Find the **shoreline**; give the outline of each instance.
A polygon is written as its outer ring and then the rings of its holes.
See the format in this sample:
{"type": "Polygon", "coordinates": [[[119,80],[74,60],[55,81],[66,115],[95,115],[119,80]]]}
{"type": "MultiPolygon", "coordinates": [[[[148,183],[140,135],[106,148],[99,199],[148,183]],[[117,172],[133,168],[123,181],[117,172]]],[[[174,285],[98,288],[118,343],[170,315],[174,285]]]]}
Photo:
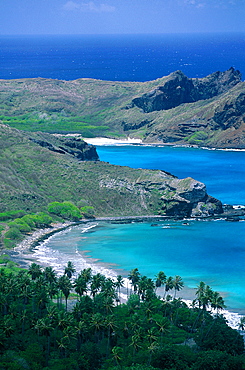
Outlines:
{"type": "MultiPolygon", "coordinates": [[[[163,143],[155,142],[147,143],[143,142],[142,139],[132,138],[129,137],[120,139],[116,139],[104,137],[88,138],[83,137],[79,134],[77,134],[77,136],[81,136],[83,140],[89,144],[96,146],[114,146],[133,145],[159,147],[171,147],[190,148],[206,150],[230,151],[237,151],[244,152],[245,150],[245,149],[233,148],[221,148],[209,147],[201,146],[190,144],[185,144],[163,143]]],[[[74,134],[68,134],[65,136],[74,136],[74,134]]]]}
{"type": "MultiPolygon", "coordinates": [[[[12,250],[4,250],[3,253],[7,253],[10,257],[13,260],[19,264],[21,268],[27,268],[31,263],[36,262],[43,266],[47,265],[52,266],[52,263],[43,263],[39,261],[33,250],[36,246],[38,251],[46,247],[45,245],[49,239],[56,234],[67,230],[76,226],[85,225],[89,223],[104,221],[107,222],[119,222],[123,221],[134,222],[137,220],[140,222],[159,219],[167,219],[163,216],[141,216],[137,217],[129,216],[127,217],[104,217],[93,219],[89,219],[79,222],[70,222],[55,224],[51,227],[34,231],[33,233],[23,240],[12,250]]],[[[112,278],[116,276],[112,265],[106,265],[95,259],[93,259],[88,256],[81,254],[79,257],[86,267],[90,267],[96,271],[112,278]]],[[[220,312],[226,319],[229,325],[234,329],[238,329],[238,325],[243,314],[226,309],[220,312]]],[[[195,296],[195,292],[194,288],[184,287],[183,291],[180,291],[176,298],[180,298],[182,300],[190,307],[195,296]]],[[[128,289],[129,282],[127,278],[124,278],[125,284],[124,292],[122,294],[123,301],[126,301],[127,297],[126,292],[128,289]]],[[[92,227],[90,226],[82,232],[85,232],[92,227]]]]}

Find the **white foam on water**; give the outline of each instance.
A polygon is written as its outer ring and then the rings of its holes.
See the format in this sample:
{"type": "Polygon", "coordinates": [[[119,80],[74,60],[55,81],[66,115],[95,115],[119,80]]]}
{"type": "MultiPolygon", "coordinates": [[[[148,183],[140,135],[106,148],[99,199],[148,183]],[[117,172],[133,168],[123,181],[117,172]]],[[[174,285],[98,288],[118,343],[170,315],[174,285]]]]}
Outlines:
{"type": "MultiPolygon", "coordinates": [[[[218,312],[223,315],[223,317],[227,320],[227,324],[233,329],[234,329],[238,330],[239,328],[240,319],[244,316],[235,312],[231,312],[227,310],[221,310],[223,311],[218,312]]],[[[186,303],[188,307],[192,308],[192,302],[193,301],[189,300],[182,299],[182,301],[186,303]]],[[[217,311],[212,309],[209,307],[208,309],[212,314],[214,317],[217,313],[217,311]]]]}
{"type": "MultiPolygon", "coordinates": [[[[64,253],[58,250],[48,246],[51,240],[58,235],[69,233],[74,226],[52,235],[33,248],[33,253],[29,262],[31,264],[33,260],[43,266],[52,266],[58,276],[63,275],[65,267],[70,260],[74,264],[76,271],[74,278],[79,274],[82,269],[91,268],[93,274],[101,273],[103,275],[115,281],[118,275],[117,271],[110,267],[105,266],[98,260],[86,257],[76,248],[75,252],[68,253],[64,253]]],[[[238,329],[242,315],[224,309],[221,313],[227,321],[228,325],[234,329],[238,329]]],[[[125,292],[129,293],[132,288],[131,281],[127,278],[123,278],[124,287],[120,296],[121,300],[125,302],[128,296],[125,292]]],[[[90,224],[85,224],[80,233],[85,234],[92,229],[97,227],[98,223],[94,223],[90,224]]],[[[192,306],[192,300],[182,300],[190,307],[192,306]]],[[[18,248],[19,252],[22,248],[18,248]]],[[[167,227],[171,227],[169,224],[167,227]]],[[[216,312],[212,313],[216,315],[216,312]]]]}

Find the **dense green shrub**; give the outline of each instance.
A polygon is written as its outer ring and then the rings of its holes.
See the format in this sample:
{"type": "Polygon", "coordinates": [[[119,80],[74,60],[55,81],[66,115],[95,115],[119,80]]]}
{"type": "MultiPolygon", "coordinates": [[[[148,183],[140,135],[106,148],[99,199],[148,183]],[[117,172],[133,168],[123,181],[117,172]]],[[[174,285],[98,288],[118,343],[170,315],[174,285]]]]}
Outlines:
{"type": "Polygon", "coordinates": [[[21,233],[19,229],[16,227],[11,227],[5,234],[5,238],[8,239],[17,240],[21,237],[21,233]]]}
{"type": "Polygon", "coordinates": [[[52,218],[47,214],[43,212],[39,212],[39,213],[32,215],[26,215],[21,218],[17,218],[14,220],[8,223],[9,226],[13,228],[13,227],[17,229],[21,232],[25,233],[29,232],[35,228],[38,228],[47,227],[51,224],[52,220],[52,218]]]}
{"type": "Polygon", "coordinates": [[[13,227],[18,229],[22,232],[24,233],[32,231],[31,230],[31,228],[23,219],[19,218],[18,218],[13,221],[9,222],[8,225],[13,228],[13,227]]]}
{"type": "Polygon", "coordinates": [[[94,211],[95,213],[94,207],[90,206],[83,206],[85,207],[81,207],[80,210],[84,217],[87,218],[93,218],[94,216],[94,211]]]}
{"type": "Polygon", "coordinates": [[[37,228],[47,227],[51,224],[53,220],[52,219],[49,215],[44,212],[39,212],[36,214],[31,216],[31,217],[37,228]]]}
{"type": "Polygon", "coordinates": [[[79,220],[82,216],[80,211],[78,207],[75,206],[72,202],[66,201],[64,202],[53,202],[48,204],[48,212],[55,214],[65,219],[69,219],[70,220],[75,221],[79,220]]]}
{"type": "Polygon", "coordinates": [[[213,350],[209,350],[199,354],[197,359],[191,369],[194,370],[211,370],[209,369],[216,370],[239,370],[243,369],[243,362],[241,357],[235,357],[225,352],[213,350]]]}
{"type": "Polygon", "coordinates": [[[22,210],[18,210],[16,211],[9,211],[1,213],[0,214],[0,221],[5,221],[16,218],[24,216],[26,213],[26,212],[22,210]]]}
{"type": "Polygon", "coordinates": [[[223,317],[218,317],[213,320],[207,325],[197,334],[195,339],[197,343],[202,349],[209,350],[225,351],[233,355],[241,355],[244,350],[244,344],[242,336],[237,332],[228,326],[227,325],[223,317]]]}

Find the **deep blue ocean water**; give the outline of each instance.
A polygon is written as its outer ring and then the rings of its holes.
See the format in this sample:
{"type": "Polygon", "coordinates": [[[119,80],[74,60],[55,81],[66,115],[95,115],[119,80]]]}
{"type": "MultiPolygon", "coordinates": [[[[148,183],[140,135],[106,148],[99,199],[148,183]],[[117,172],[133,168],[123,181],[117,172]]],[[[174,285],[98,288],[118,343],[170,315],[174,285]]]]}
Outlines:
{"type": "Polygon", "coordinates": [[[70,80],[81,78],[94,78],[106,80],[137,81],[146,81],[165,76],[176,70],[181,70],[189,77],[203,77],[218,70],[223,71],[232,66],[241,71],[245,80],[245,34],[191,34],[135,35],[104,35],[52,36],[0,36],[0,79],[8,79],[34,77],[41,77],[70,80]]]}
{"type": "MultiPolygon", "coordinates": [[[[154,227],[149,223],[138,223],[121,225],[103,222],[73,228],[54,236],[35,251],[36,256],[40,261],[55,265],[58,269],[65,265],[67,260],[72,260],[76,265],[78,270],[84,267],[84,256],[97,268],[110,266],[110,271],[122,272],[126,276],[130,269],[138,267],[141,273],[152,277],[161,269],[168,275],[181,275],[187,287],[194,287],[202,280],[223,294],[229,308],[245,312],[245,264],[245,222],[230,223],[222,220],[216,221],[188,221],[186,225],[180,221],[160,222],[154,227]]],[[[71,80],[78,78],[96,78],[106,80],[146,81],[158,78],[180,69],[189,77],[203,77],[218,70],[223,71],[233,66],[245,75],[245,34],[210,34],[206,35],[165,35],[47,36],[0,36],[0,79],[41,77],[71,80]]],[[[221,199],[224,203],[237,204],[245,204],[244,152],[216,151],[188,148],[180,148],[166,147],[160,148],[133,146],[125,147],[102,147],[98,148],[101,159],[112,163],[137,167],[166,170],[180,177],[191,176],[206,183],[209,194],[221,199]]]]}

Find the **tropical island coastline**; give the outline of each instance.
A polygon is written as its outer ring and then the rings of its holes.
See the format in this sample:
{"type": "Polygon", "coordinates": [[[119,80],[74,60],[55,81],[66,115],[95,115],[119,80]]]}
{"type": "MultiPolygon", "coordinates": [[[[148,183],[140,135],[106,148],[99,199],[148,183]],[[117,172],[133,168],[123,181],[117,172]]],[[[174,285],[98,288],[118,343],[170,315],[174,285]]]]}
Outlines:
{"type": "MultiPolygon", "coordinates": [[[[145,216],[137,217],[130,216],[126,217],[100,218],[89,219],[78,222],[69,222],[53,224],[51,227],[37,230],[20,242],[16,246],[12,251],[8,250],[2,250],[1,253],[9,256],[12,261],[16,263],[20,268],[28,269],[32,263],[36,263],[41,264],[42,267],[53,267],[48,263],[40,262],[39,258],[34,255],[34,249],[37,249],[45,247],[46,242],[56,234],[68,230],[73,227],[89,224],[95,224],[101,221],[114,222],[141,222],[165,219],[167,218],[163,216],[145,216]]],[[[88,258],[84,255],[79,255],[79,259],[83,261],[83,269],[91,268],[94,274],[95,273],[99,272],[108,277],[116,280],[117,270],[111,266],[104,263],[103,264],[99,261],[88,258]]],[[[240,313],[235,311],[231,309],[223,309],[221,313],[227,321],[229,326],[234,329],[238,329],[241,319],[244,316],[240,313]]],[[[190,288],[184,285],[181,291],[177,293],[176,297],[187,304],[189,308],[192,307],[192,303],[195,298],[196,288],[190,288]]],[[[126,285],[132,287],[126,276],[124,278],[125,285],[121,293],[121,298],[122,302],[127,302],[126,285]]],[[[163,298],[163,289],[159,289],[159,293],[163,298]]],[[[216,314],[215,309],[212,313],[216,314]]]]}

